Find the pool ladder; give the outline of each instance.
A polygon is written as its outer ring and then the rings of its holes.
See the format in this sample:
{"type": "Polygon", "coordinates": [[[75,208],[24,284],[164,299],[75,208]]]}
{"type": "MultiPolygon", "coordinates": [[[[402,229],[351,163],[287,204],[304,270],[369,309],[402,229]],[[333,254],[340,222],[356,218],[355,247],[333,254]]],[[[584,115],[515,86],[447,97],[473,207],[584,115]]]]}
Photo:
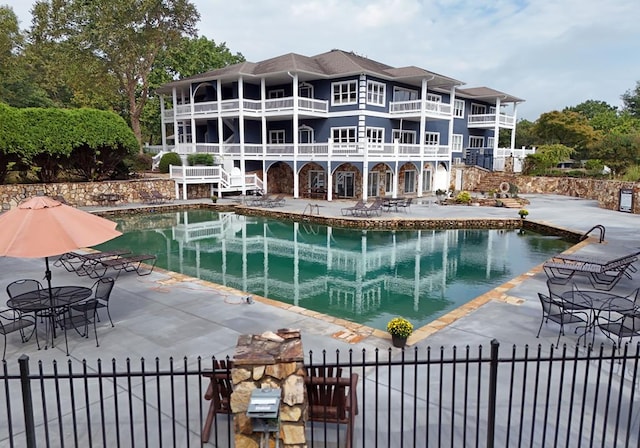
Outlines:
{"type": "Polygon", "coordinates": [[[606,230],[604,226],[599,224],[594,226],[585,233],[580,239],[580,241],[586,240],[588,236],[592,231],[597,230],[599,230],[600,234],[599,239],[599,243],[603,242],[605,238],[605,234],[606,230]]]}

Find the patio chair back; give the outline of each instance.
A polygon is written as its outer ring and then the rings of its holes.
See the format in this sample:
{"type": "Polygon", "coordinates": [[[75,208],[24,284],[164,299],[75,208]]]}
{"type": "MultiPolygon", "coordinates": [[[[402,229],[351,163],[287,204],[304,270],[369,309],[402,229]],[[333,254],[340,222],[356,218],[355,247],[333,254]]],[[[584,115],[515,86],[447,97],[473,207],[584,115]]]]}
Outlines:
{"type": "Polygon", "coordinates": [[[11,299],[12,298],[25,293],[42,289],[42,285],[38,280],[30,279],[20,279],[22,280],[17,280],[9,284],[6,288],[7,293],[11,299]]]}
{"type": "MultiPolygon", "coordinates": [[[[2,334],[4,338],[4,344],[2,360],[4,361],[6,356],[7,340],[7,335],[19,331],[20,333],[22,342],[27,341],[35,333],[37,342],[37,333],[35,332],[36,326],[36,321],[34,316],[23,315],[13,310],[4,310],[0,312],[0,334],[2,334]],[[29,327],[33,327],[30,335],[26,336],[24,330],[29,327]]],[[[40,347],[38,341],[38,350],[40,347]]]]}
{"type": "Polygon", "coordinates": [[[91,298],[96,300],[96,308],[106,308],[112,327],[114,326],[110,313],[109,306],[110,296],[114,286],[115,282],[112,277],[102,277],[95,282],[93,287],[94,291],[94,296],[95,297],[91,298]]]}

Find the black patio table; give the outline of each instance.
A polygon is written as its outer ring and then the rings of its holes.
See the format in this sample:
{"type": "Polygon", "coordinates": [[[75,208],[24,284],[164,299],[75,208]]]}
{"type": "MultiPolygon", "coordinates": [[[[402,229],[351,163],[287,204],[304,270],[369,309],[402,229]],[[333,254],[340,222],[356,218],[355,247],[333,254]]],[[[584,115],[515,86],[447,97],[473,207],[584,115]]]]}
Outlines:
{"type": "Polygon", "coordinates": [[[397,197],[399,198],[383,198],[382,201],[382,207],[387,211],[391,211],[392,206],[397,213],[398,210],[398,204],[405,202],[405,198],[401,197],[397,197]]]}
{"type": "Polygon", "coordinates": [[[91,288],[79,286],[61,286],[48,289],[46,288],[32,291],[18,295],[7,301],[7,306],[23,313],[34,313],[47,312],[47,317],[51,320],[52,330],[52,348],[53,346],[53,340],[56,336],[55,331],[55,317],[63,312],[62,310],[91,296],[92,292],[91,288]]]}
{"type": "Polygon", "coordinates": [[[585,333],[578,338],[578,344],[581,337],[586,336],[586,333],[595,327],[599,316],[603,312],[613,312],[621,314],[633,314],[637,312],[638,306],[635,302],[624,296],[614,294],[608,291],[594,290],[580,290],[572,289],[561,294],[562,299],[575,309],[590,311],[592,316],[591,320],[585,327],[585,333]]]}

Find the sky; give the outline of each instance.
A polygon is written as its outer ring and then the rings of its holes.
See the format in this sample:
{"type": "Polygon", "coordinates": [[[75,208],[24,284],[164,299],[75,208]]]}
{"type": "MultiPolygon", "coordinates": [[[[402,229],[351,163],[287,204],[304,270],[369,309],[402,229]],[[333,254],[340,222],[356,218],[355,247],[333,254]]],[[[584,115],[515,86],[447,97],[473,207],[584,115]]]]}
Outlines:
{"type": "MultiPolygon", "coordinates": [[[[443,0],[191,0],[200,13],[199,34],[219,44],[225,43],[232,53],[241,53],[248,61],[257,62],[288,53],[312,56],[334,49],[350,51],[394,67],[415,66],[463,81],[466,87],[486,86],[526,100],[517,107],[517,117],[533,121],[543,113],[579,104],[587,100],[600,100],[614,106],[622,106],[620,95],[635,88],[640,76],[640,0],[443,0]]],[[[0,4],[12,7],[23,29],[30,27],[32,0],[0,0],[0,4]]]]}

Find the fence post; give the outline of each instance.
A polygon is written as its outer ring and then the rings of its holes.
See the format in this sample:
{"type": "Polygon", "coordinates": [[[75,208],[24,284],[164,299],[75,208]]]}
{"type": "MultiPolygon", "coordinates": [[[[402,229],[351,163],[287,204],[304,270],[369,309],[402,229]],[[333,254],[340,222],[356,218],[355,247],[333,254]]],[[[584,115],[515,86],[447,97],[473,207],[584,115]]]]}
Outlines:
{"type": "Polygon", "coordinates": [[[486,448],[494,448],[496,409],[497,377],[498,369],[498,361],[499,343],[495,338],[491,342],[490,365],[489,379],[488,402],[487,429],[487,437],[486,448]]]}
{"type": "Polygon", "coordinates": [[[31,386],[29,376],[29,356],[22,354],[18,360],[19,364],[23,406],[26,441],[27,448],[36,448],[35,429],[32,397],[31,386]]]}

